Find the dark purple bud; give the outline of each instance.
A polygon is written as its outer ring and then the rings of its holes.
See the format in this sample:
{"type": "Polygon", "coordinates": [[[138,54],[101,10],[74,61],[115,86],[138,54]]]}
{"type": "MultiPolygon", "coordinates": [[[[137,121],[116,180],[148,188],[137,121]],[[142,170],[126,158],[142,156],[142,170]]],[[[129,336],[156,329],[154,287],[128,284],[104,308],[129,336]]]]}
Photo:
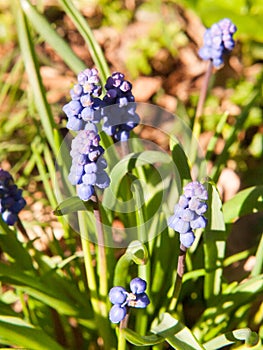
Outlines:
{"type": "Polygon", "coordinates": [[[10,211],[4,211],[2,214],[2,218],[3,220],[6,224],[11,226],[15,224],[18,219],[18,218],[17,214],[10,211]]]}
{"type": "Polygon", "coordinates": [[[128,302],[128,306],[134,307],[137,308],[146,308],[148,304],[149,306],[150,301],[146,293],[136,294],[136,300],[129,300],[128,302]]]}

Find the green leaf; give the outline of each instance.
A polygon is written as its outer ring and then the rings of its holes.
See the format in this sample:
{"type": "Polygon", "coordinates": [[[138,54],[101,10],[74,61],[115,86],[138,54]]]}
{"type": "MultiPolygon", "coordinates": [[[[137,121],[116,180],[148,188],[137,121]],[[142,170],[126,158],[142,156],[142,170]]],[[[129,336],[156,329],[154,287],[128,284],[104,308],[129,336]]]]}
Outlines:
{"type": "Polygon", "coordinates": [[[251,302],[261,295],[263,290],[263,275],[258,275],[248,279],[244,282],[238,283],[233,283],[224,290],[223,294],[219,295],[211,300],[211,305],[204,312],[198,320],[194,327],[194,332],[198,337],[200,339],[211,339],[218,335],[228,327],[233,318],[234,318],[233,322],[241,321],[233,317],[238,314],[238,310],[251,302]]]}
{"type": "Polygon", "coordinates": [[[28,78],[34,98],[35,104],[39,114],[42,125],[49,143],[56,154],[60,150],[56,149],[56,145],[54,141],[54,133],[53,131],[56,127],[53,117],[52,113],[51,108],[47,101],[46,94],[39,70],[39,65],[37,59],[35,50],[33,45],[33,41],[30,33],[29,26],[24,14],[19,0],[16,0],[12,3],[13,7],[13,11],[15,15],[15,22],[17,26],[17,30],[19,42],[28,78]]]}
{"type": "Polygon", "coordinates": [[[135,240],[130,243],[124,255],[122,255],[120,259],[118,261],[115,268],[114,281],[114,286],[125,286],[126,282],[126,278],[128,274],[128,270],[129,266],[133,263],[140,265],[145,265],[147,261],[148,257],[148,252],[144,244],[137,240],[135,240]]]}
{"type": "Polygon", "coordinates": [[[238,193],[231,199],[224,203],[223,207],[223,211],[224,217],[226,223],[232,223],[242,216],[258,212],[263,210],[263,186],[254,186],[243,190],[238,193]]]}
{"type": "Polygon", "coordinates": [[[102,79],[103,85],[106,83],[106,80],[110,74],[108,66],[104,55],[101,48],[97,42],[87,22],[83,16],[79,12],[76,8],[71,0],[59,0],[59,1],[67,15],[68,15],[75,25],[79,32],[82,36],[88,46],[91,55],[95,65],[99,71],[102,79]]]}
{"type": "Polygon", "coordinates": [[[154,335],[150,335],[142,336],[136,332],[132,331],[131,329],[125,328],[119,331],[122,332],[127,340],[131,343],[136,346],[150,346],[159,344],[165,341],[164,340],[162,337],[154,335]]]}
{"type": "Polygon", "coordinates": [[[43,38],[60,56],[69,67],[77,74],[82,70],[86,68],[84,63],[77,57],[67,43],[67,42],[62,39],[52,27],[45,17],[37,11],[36,6],[32,6],[28,0],[20,0],[23,10],[30,22],[34,27],[34,28],[43,38]]]}
{"type": "Polygon", "coordinates": [[[54,215],[59,216],[65,215],[71,213],[79,211],[83,211],[87,210],[89,211],[93,211],[95,203],[91,200],[90,200],[86,202],[82,201],[78,196],[74,196],[72,197],[67,199],[60,203],[54,211],[54,215]]]}
{"type": "Polygon", "coordinates": [[[166,339],[165,340],[177,350],[204,350],[204,348],[196,339],[192,333],[189,328],[188,328],[179,321],[177,320],[168,313],[164,313],[162,316],[161,321],[151,329],[151,333],[152,332],[166,339]]]}
{"type": "Polygon", "coordinates": [[[33,270],[32,261],[31,257],[26,247],[23,247],[23,244],[17,239],[16,232],[9,228],[7,224],[3,221],[1,217],[0,218],[0,246],[5,253],[9,255],[16,263],[18,268],[28,270],[33,270]]]}
{"type": "Polygon", "coordinates": [[[216,231],[225,231],[225,225],[224,218],[222,210],[222,202],[219,194],[215,184],[209,181],[208,186],[209,199],[208,208],[209,206],[208,215],[208,220],[209,230],[216,231]]]}
{"type": "Polygon", "coordinates": [[[219,294],[221,290],[223,267],[223,261],[225,257],[226,243],[226,233],[224,219],[222,211],[222,203],[215,185],[211,180],[208,184],[208,199],[209,199],[207,215],[208,220],[208,224],[203,234],[204,244],[204,259],[206,272],[204,282],[204,296],[206,300],[212,299],[214,296],[219,294]]]}
{"type": "Polygon", "coordinates": [[[110,186],[105,189],[102,203],[103,207],[112,208],[113,204],[116,200],[120,185],[121,181],[126,174],[126,173],[130,172],[134,169],[148,164],[152,164],[161,162],[167,164],[172,164],[172,160],[171,160],[170,156],[163,152],[155,151],[146,151],[142,152],[136,153],[131,153],[119,161],[114,167],[111,171],[110,176],[115,181],[111,181],[110,186]]]}
{"type": "Polygon", "coordinates": [[[179,173],[181,181],[183,182],[183,180],[187,180],[191,181],[191,174],[187,156],[183,150],[183,149],[179,143],[175,143],[175,141],[172,137],[170,143],[170,148],[172,152],[172,156],[173,160],[177,167],[177,170],[179,173]]]}
{"type": "MultiPolygon", "coordinates": [[[[47,305],[56,309],[59,313],[79,317],[86,318],[84,309],[82,304],[78,304],[82,301],[77,301],[77,298],[72,300],[73,296],[65,289],[62,281],[52,277],[52,275],[46,274],[42,282],[42,279],[38,277],[25,273],[19,270],[16,265],[10,265],[0,264],[0,280],[18,287],[26,293],[34,298],[47,305]],[[49,279],[48,284],[44,281],[47,277],[49,279]]],[[[70,286],[67,284],[67,288],[70,286]]],[[[55,271],[52,273],[56,273],[55,271]]]]}
{"type": "Polygon", "coordinates": [[[242,328],[244,329],[239,329],[225,333],[203,344],[204,348],[207,350],[212,350],[227,346],[231,344],[234,344],[240,341],[244,341],[252,346],[257,344],[258,340],[258,335],[254,332],[253,332],[248,328],[242,328]]]}
{"type": "Polygon", "coordinates": [[[63,347],[62,347],[45,333],[41,330],[36,328],[20,319],[20,318],[8,316],[0,316],[0,342],[8,345],[26,348],[27,349],[50,350],[63,350],[63,347]]]}

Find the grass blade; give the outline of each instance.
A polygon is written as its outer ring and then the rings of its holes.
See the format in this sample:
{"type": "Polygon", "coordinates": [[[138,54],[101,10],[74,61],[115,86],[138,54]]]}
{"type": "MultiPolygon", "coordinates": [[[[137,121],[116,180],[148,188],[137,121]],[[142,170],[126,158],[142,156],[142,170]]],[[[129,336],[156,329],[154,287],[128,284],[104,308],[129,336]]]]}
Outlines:
{"type": "Polygon", "coordinates": [[[73,4],[73,2],[69,0],[58,0],[67,14],[69,16],[84,39],[88,47],[93,60],[95,65],[99,71],[103,84],[105,84],[107,77],[110,75],[109,68],[104,55],[93,34],[93,33],[84,17],[82,16],[73,4]]]}
{"type": "Polygon", "coordinates": [[[53,48],[69,67],[73,71],[77,74],[81,71],[85,69],[85,65],[74,53],[69,46],[65,40],[63,40],[51,26],[47,19],[37,11],[35,6],[32,6],[30,2],[26,0],[21,0],[21,4],[24,12],[36,31],[40,34],[47,43],[53,48]]]}
{"type": "Polygon", "coordinates": [[[28,349],[49,350],[49,349],[56,350],[64,350],[58,343],[53,340],[45,333],[41,330],[36,328],[19,318],[7,316],[0,316],[0,339],[1,343],[5,343],[7,345],[13,345],[21,347],[28,349]]]}
{"type": "Polygon", "coordinates": [[[35,104],[39,114],[41,122],[45,132],[48,141],[52,148],[55,153],[57,152],[54,141],[54,130],[56,126],[53,117],[50,106],[47,101],[46,94],[40,74],[39,67],[32,39],[29,28],[28,23],[22,10],[20,2],[17,0],[12,2],[13,6],[13,12],[15,16],[17,28],[18,38],[27,74],[34,98],[35,104]]]}

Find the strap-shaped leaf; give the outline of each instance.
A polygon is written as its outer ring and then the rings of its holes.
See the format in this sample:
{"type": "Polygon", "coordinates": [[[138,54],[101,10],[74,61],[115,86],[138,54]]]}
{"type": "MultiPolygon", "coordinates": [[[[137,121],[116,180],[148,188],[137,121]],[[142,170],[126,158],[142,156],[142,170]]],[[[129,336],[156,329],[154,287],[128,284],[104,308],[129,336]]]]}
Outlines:
{"type": "Polygon", "coordinates": [[[148,257],[148,252],[144,244],[137,240],[135,240],[130,243],[124,255],[122,255],[120,259],[119,259],[115,268],[114,281],[114,286],[125,286],[129,266],[133,263],[135,263],[139,265],[146,264],[148,257]]]}
{"type": "Polygon", "coordinates": [[[35,104],[38,111],[43,128],[48,141],[54,152],[57,154],[58,150],[54,140],[54,130],[56,127],[50,105],[47,103],[46,92],[42,80],[39,69],[39,65],[31,36],[28,22],[21,7],[20,0],[16,0],[11,4],[14,4],[15,22],[17,26],[17,30],[19,42],[28,78],[34,98],[35,104]]]}
{"type": "Polygon", "coordinates": [[[113,200],[117,197],[121,181],[127,172],[131,172],[132,170],[145,165],[159,163],[172,164],[172,160],[169,155],[163,152],[155,151],[146,151],[142,152],[136,153],[131,153],[122,159],[115,165],[110,174],[111,179],[114,179],[114,181],[111,181],[110,186],[105,189],[102,204],[107,207],[111,208],[113,200]]]}
{"type": "Polygon", "coordinates": [[[258,337],[257,333],[253,332],[248,328],[243,328],[245,329],[239,329],[225,333],[209,341],[204,344],[203,345],[206,350],[212,350],[221,348],[229,345],[234,344],[240,341],[244,341],[251,346],[256,345],[258,341],[258,337]]]}
{"type": "Polygon", "coordinates": [[[162,337],[161,337],[157,335],[150,335],[142,336],[138,333],[131,330],[132,329],[125,328],[119,331],[122,332],[127,340],[132,344],[136,346],[150,346],[159,344],[165,341],[164,340],[162,337]]]}
{"type": "Polygon", "coordinates": [[[23,348],[27,349],[50,350],[63,350],[63,347],[62,347],[45,333],[40,329],[38,329],[20,319],[20,318],[8,316],[0,316],[0,343],[8,345],[14,345],[23,348]]]}
{"type": "Polygon", "coordinates": [[[36,7],[31,4],[28,0],[20,0],[23,10],[27,17],[30,21],[34,28],[42,37],[60,56],[69,67],[77,74],[81,71],[85,69],[85,65],[74,53],[67,43],[67,42],[62,39],[52,27],[45,17],[37,11],[36,7]]]}
{"type": "Polygon", "coordinates": [[[190,329],[177,320],[168,313],[164,313],[162,316],[160,323],[159,323],[151,329],[151,332],[160,336],[164,338],[174,349],[181,350],[204,350],[204,348],[197,340],[194,336],[190,329]]]}
{"type": "MultiPolygon", "coordinates": [[[[59,281],[55,278],[52,279],[52,275],[47,276],[44,278],[50,278],[49,283],[45,283],[43,277],[43,281],[35,276],[27,274],[22,271],[18,270],[16,266],[10,265],[0,264],[0,281],[11,284],[14,286],[17,286],[26,293],[34,298],[47,305],[56,309],[60,313],[73,316],[80,316],[78,317],[86,318],[83,302],[81,305],[81,300],[78,301],[77,296],[74,302],[72,300],[72,296],[69,291],[64,288],[63,280],[59,279],[59,281]],[[53,283],[53,289],[50,288],[50,283],[53,283]]],[[[67,288],[69,286],[67,283],[67,288]]]]}
{"type": "Polygon", "coordinates": [[[75,196],[74,196],[67,199],[60,203],[54,211],[54,215],[59,216],[65,215],[71,213],[79,211],[83,211],[85,210],[92,211],[94,207],[94,201],[90,200],[86,202],[82,201],[79,197],[75,196]]]}
{"type": "Polygon", "coordinates": [[[263,186],[254,186],[243,190],[239,192],[231,199],[224,203],[223,208],[224,218],[226,223],[231,223],[235,221],[239,218],[245,215],[251,214],[256,212],[263,211],[263,186]]]}
{"type": "Polygon", "coordinates": [[[223,259],[225,258],[226,238],[225,226],[224,219],[222,211],[222,203],[216,187],[213,182],[208,182],[208,195],[209,199],[207,215],[208,220],[208,224],[205,230],[203,235],[204,241],[204,245],[205,259],[204,257],[206,271],[204,285],[204,296],[207,301],[214,296],[219,294],[221,290],[222,277],[223,269],[223,259]]]}
{"type": "Polygon", "coordinates": [[[71,19],[87,44],[95,65],[99,71],[102,79],[103,84],[105,84],[107,78],[110,74],[109,72],[109,68],[101,48],[97,42],[86,20],[79,12],[71,0],[58,0],[66,13],[71,19]]]}

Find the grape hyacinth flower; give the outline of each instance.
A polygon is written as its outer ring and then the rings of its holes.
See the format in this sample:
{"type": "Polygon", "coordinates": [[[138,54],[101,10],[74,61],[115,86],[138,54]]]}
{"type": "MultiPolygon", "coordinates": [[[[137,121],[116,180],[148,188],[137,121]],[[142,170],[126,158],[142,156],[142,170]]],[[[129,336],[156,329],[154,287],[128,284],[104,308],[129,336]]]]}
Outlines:
{"type": "Polygon", "coordinates": [[[131,130],[136,127],[139,123],[140,119],[136,111],[136,104],[134,103],[135,99],[132,93],[132,84],[124,79],[124,75],[119,72],[115,72],[108,78],[105,86],[106,94],[103,99],[102,104],[102,114],[104,122],[103,129],[108,135],[112,136],[115,141],[124,141],[128,140],[131,130]]]}
{"type": "Polygon", "coordinates": [[[77,185],[77,193],[80,198],[85,201],[89,200],[90,198],[95,192],[94,185],[102,189],[103,189],[109,186],[110,180],[107,174],[104,170],[107,166],[107,161],[101,156],[104,152],[103,147],[99,145],[100,138],[95,125],[91,123],[88,123],[85,130],[79,131],[77,135],[72,141],[70,154],[72,158],[72,164],[68,178],[72,185],[77,185]]]}
{"type": "Polygon", "coordinates": [[[174,208],[174,213],[168,220],[168,225],[180,234],[180,242],[188,249],[193,243],[195,238],[193,230],[200,228],[204,228],[207,223],[207,219],[203,215],[207,210],[207,205],[205,202],[208,198],[208,194],[206,189],[200,182],[196,181],[191,182],[184,187],[183,192],[174,208]]]}
{"type": "Polygon", "coordinates": [[[150,303],[148,296],[145,292],[147,285],[146,281],[138,277],[137,277],[130,281],[130,288],[131,292],[127,292],[123,287],[118,286],[111,288],[109,294],[109,298],[112,304],[114,304],[111,309],[109,315],[110,321],[113,323],[118,323],[124,319],[127,313],[127,307],[144,308],[150,303]]]}
{"type": "Polygon", "coordinates": [[[3,221],[8,225],[13,225],[17,222],[18,218],[18,213],[25,207],[26,203],[25,199],[22,196],[22,189],[18,189],[14,182],[13,178],[10,173],[0,168],[0,211],[3,221]]]}
{"type": "Polygon", "coordinates": [[[214,66],[215,67],[220,67],[223,63],[223,54],[232,51],[235,45],[233,38],[233,34],[237,31],[237,27],[233,24],[231,20],[227,18],[225,18],[214,24],[210,28],[205,31],[204,36],[204,45],[199,51],[199,56],[204,60],[211,60],[214,66]]]}
{"type": "Polygon", "coordinates": [[[83,130],[88,122],[98,123],[101,118],[100,110],[101,100],[99,97],[102,91],[99,78],[97,69],[93,68],[91,69],[86,69],[78,74],[78,83],[74,85],[70,92],[71,98],[72,100],[63,107],[63,110],[68,117],[67,128],[76,131],[83,130]]]}

